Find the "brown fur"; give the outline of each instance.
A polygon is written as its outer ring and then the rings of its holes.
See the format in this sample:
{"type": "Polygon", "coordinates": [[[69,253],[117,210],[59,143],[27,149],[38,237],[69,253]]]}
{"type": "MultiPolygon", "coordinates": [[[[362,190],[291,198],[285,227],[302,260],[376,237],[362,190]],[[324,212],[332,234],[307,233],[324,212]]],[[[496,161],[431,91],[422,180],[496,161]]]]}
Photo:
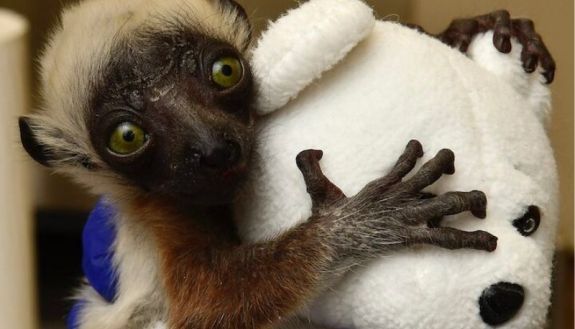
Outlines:
{"type": "MultiPolygon", "coordinates": [[[[250,245],[240,245],[233,231],[233,225],[213,216],[207,220],[188,217],[165,201],[139,199],[132,204],[132,210],[149,228],[156,240],[162,262],[163,282],[169,301],[169,319],[170,329],[205,328],[266,328],[278,322],[298,308],[303,300],[307,300],[319,284],[323,273],[328,269],[331,250],[327,245],[323,245],[321,240],[311,227],[300,227],[269,243],[250,245]]],[[[311,220],[306,226],[317,226],[317,221],[311,220]]]]}

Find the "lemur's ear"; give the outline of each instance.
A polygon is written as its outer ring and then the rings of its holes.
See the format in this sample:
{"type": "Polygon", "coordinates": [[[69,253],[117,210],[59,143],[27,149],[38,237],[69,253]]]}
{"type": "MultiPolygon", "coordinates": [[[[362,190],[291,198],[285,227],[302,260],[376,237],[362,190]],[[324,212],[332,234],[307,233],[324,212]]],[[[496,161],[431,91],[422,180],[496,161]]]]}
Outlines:
{"type": "MultiPolygon", "coordinates": [[[[244,23],[248,25],[251,32],[251,24],[248,17],[247,13],[243,7],[236,1],[232,0],[218,0],[223,7],[224,7],[228,6],[234,9],[238,14],[238,18],[243,19],[244,23]]],[[[250,38],[251,40],[251,36],[250,34],[250,38]]]]}
{"type": "Polygon", "coordinates": [[[244,8],[237,2],[233,0],[220,0],[220,2],[224,5],[229,5],[234,7],[240,15],[241,16],[247,21],[248,21],[248,16],[244,8]]]}
{"type": "Polygon", "coordinates": [[[19,117],[19,125],[21,141],[24,148],[31,157],[36,161],[41,164],[45,166],[50,166],[50,160],[54,160],[52,154],[47,150],[46,146],[41,143],[35,135],[32,122],[32,119],[25,117],[19,117]]]}

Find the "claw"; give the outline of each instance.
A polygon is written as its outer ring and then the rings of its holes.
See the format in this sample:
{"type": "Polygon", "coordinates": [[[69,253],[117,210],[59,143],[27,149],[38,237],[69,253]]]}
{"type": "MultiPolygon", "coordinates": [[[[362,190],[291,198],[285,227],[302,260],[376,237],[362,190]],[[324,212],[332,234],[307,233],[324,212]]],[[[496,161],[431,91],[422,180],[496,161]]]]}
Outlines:
{"type": "Polygon", "coordinates": [[[471,204],[470,210],[473,215],[478,218],[483,219],[486,217],[487,198],[483,192],[475,190],[470,192],[469,195],[470,200],[471,204]]]}
{"type": "Polygon", "coordinates": [[[538,60],[536,55],[532,54],[531,54],[527,51],[525,51],[525,55],[524,56],[522,55],[523,62],[523,66],[524,70],[528,73],[531,73],[535,71],[538,64],[538,60]]]}
{"type": "Polygon", "coordinates": [[[543,73],[544,78],[545,76],[546,82],[546,83],[550,84],[551,83],[554,81],[555,69],[551,70],[550,70],[543,73]]]}
{"type": "Polygon", "coordinates": [[[500,52],[505,53],[509,53],[512,49],[510,38],[510,33],[508,28],[504,28],[505,32],[503,32],[495,33],[493,37],[494,38],[493,42],[495,46],[500,52]]]}
{"type": "Polygon", "coordinates": [[[493,252],[497,247],[498,238],[487,232],[483,231],[474,231],[476,232],[471,232],[474,233],[477,237],[477,247],[476,249],[484,250],[489,252],[493,252]]]}
{"type": "Polygon", "coordinates": [[[449,175],[451,175],[455,173],[455,168],[454,163],[455,159],[455,155],[453,151],[449,149],[443,149],[438,152],[437,157],[441,157],[443,160],[444,165],[443,169],[443,173],[449,175]]]}
{"type": "Polygon", "coordinates": [[[323,155],[323,151],[319,150],[315,150],[309,149],[311,150],[305,150],[300,152],[296,157],[296,163],[299,169],[303,171],[303,170],[307,170],[322,159],[323,155]]]}
{"type": "Polygon", "coordinates": [[[407,145],[406,148],[406,152],[413,152],[417,158],[421,158],[424,154],[422,144],[417,140],[410,140],[407,145]]]}

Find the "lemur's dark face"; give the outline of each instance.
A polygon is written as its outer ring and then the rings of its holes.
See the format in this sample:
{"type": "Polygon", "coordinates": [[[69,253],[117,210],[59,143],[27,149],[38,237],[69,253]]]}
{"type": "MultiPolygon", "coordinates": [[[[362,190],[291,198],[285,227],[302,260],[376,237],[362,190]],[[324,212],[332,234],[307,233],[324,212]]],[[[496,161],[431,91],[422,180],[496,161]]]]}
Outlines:
{"type": "Polygon", "coordinates": [[[251,107],[252,97],[252,81],[249,67],[239,51],[230,45],[199,34],[178,31],[159,34],[145,33],[122,45],[102,80],[106,83],[98,88],[91,106],[88,125],[91,141],[96,151],[109,166],[147,192],[168,197],[190,204],[216,204],[230,201],[238,184],[246,173],[253,140],[251,107]]]}

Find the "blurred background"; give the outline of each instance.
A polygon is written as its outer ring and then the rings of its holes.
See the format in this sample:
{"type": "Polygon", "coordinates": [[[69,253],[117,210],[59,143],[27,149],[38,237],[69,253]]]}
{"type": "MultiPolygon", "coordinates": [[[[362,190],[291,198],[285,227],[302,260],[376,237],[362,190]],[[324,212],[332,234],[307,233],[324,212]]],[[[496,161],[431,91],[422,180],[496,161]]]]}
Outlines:
{"type": "MultiPolygon", "coordinates": [[[[36,88],[37,78],[34,59],[38,56],[52,25],[56,22],[61,8],[71,2],[67,0],[0,0],[0,8],[10,9],[23,15],[29,24],[15,21],[13,30],[0,31],[0,95],[12,96],[7,98],[0,97],[0,136],[7,147],[0,147],[0,210],[5,218],[0,218],[0,311],[0,327],[28,329],[37,328],[64,328],[64,317],[70,305],[69,296],[79,281],[81,252],[80,235],[87,213],[96,200],[80,188],[61,177],[50,175],[48,171],[32,163],[20,150],[16,126],[16,110],[29,111],[37,104],[36,88]],[[13,209],[25,209],[19,212],[13,209]]],[[[478,15],[499,9],[508,9],[512,15],[532,18],[557,62],[556,81],[552,84],[554,111],[549,131],[558,161],[561,181],[561,218],[555,262],[553,306],[550,313],[549,328],[561,329],[573,327],[573,140],[574,88],[573,84],[574,10],[572,0],[506,0],[502,1],[484,0],[372,0],[367,2],[374,7],[380,18],[420,24],[430,32],[440,32],[453,18],[478,15]]],[[[297,5],[296,0],[239,0],[249,14],[257,31],[264,28],[268,20],[277,18],[280,13],[297,5]]]]}

